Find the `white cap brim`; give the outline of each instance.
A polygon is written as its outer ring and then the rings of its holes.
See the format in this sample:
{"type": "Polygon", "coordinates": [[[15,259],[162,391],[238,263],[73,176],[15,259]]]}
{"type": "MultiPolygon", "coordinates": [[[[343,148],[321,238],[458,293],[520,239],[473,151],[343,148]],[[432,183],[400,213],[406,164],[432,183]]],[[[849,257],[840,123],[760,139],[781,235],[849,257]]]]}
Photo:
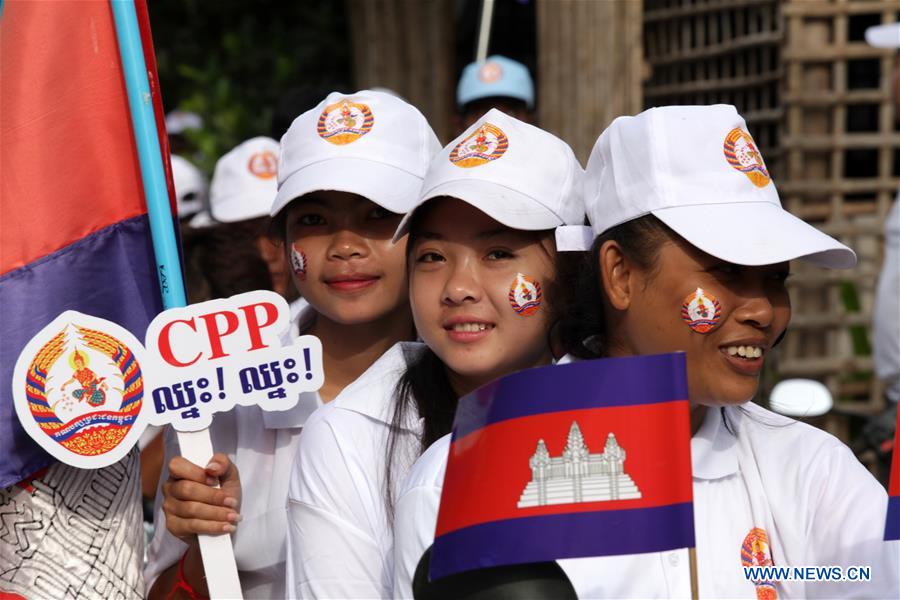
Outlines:
{"type": "Polygon", "coordinates": [[[189,227],[196,229],[202,229],[209,228],[217,223],[213,220],[208,212],[204,210],[200,210],[202,211],[193,216],[188,223],[189,227]]]}
{"type": "Polygon", "coordinates": [[[210,212],[213,219],[220,223],[235,223],[268,216],[268,212],[259,206],[253,207],[259,204],[259,200],[255,198],[244,196],[235,196],[224,199],[219,199],[217,203],[210,206],[210,212]]]}
{"type": "Polygon", "coordinates": [[[877,48],[900,48],[900,23],[892,23],[869,27],[865,32],[865,37],[868,44],[877,48]]]}
{"type": "Polygon", "coordinates": [[[348,157],[338,157],[310,164],[298,170],[289,176],[280,187],[269,214],[274,218],[290,201],[307,194],[319,191],[338,191],[356,194],[366,198],[394,213],[403,214],[414,208],[422,183],[421,178],[409,172],[387,164],[375,161],[348,157]]]}
{"type": "Polygon", "coordinates": [[[559,216],[532,198],[515,190],[493,182],[482,180],[461,179],[443,182],[427,192],[418,203],[402,220],[393,238],[394,243],[408,233],[411,220],[415,211],[429,200],[439,197],[453,197],[472,205],[498,222],[513,229],[532,231],[549,230],[565,224],[559,216]]]}
{"type": "Polygon", "coordinates": [[[801,259],[819,266],[838,269],[852,268],[856,263],[856,255],[851,249],[776,205],[768,202],[740,202],[732,203],[679,206],[653,210],[653,214],[694,246],[715,257],[735,264],[751,266],[775,264],[796,259],[801,259]]]}

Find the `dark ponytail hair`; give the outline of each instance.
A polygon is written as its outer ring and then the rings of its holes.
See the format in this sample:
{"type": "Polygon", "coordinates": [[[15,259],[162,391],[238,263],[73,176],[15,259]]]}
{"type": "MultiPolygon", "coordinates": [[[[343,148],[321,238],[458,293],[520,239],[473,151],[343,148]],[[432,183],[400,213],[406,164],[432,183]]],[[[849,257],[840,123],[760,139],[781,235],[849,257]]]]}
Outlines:
{"type": "MultiPolygon", "coordinates": [[[[402,424],[413,409],[424,424],[415,457],[419,456],[438,439],[451,432],[458,398],[449,381],[445,364],[430,348],[426,347],[418,353],[406,356],[407,368],[395,387],[390,432],[387,444],[385,480],[385,499],[389,517],[393,519],[395,486],[399,483],[395,479],[393,463],[398,449],[398,439],[402,424]]],[[[586,252],[555,252],[552,257],[555,268],[555,276],[544,285],[551,324],[548,343],[553,350],[560,349],[558,330],[567,306],[576,293],[576,274],[585,268],[586,252]]],[[[411,262],[409,254],[415,246],[418,227],[430,208],[427,204],[415,212],[411,222],[408,243],[408,269],[411,262]]]]}
{"type": "Polygon", "coordinates": [[[568,310],[561,315],[559,328],[562,345],[565,352],[581,359],[600,358],[607,356],[610,342],[605,312],[606,296],[603,287],[599,260],[601,246],[608,241],[616,241],[626,256],[641,268],[651,272],[656,268],[660,248],[665,241],[676,238],[677,234],[655,216],[649,214],[613,227],[596,239],[581,268],[572,273],[574,284],[567,297],[568,310]]]}

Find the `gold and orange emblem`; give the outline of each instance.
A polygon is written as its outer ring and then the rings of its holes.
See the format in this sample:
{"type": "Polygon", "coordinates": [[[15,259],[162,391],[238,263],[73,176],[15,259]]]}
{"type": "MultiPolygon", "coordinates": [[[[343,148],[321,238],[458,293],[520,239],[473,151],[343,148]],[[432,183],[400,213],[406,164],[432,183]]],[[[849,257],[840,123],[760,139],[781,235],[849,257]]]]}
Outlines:
{"type": "Polygon", "coordinates": [[[500,158],[508,150],[509,140],[505,133],[498,127],[489,123],[483,123],[480,127],[460,142],[450,153],[449,160],[458,167],[467,168],[477,167],[500,158]]]}
{"type": "Polygon", "coordinates": [[[727,134],[724,143],[724,155],[728,163],[735,169],[743,173],[756,186],[762,188],[770,183],[771,179],[761,154],[749,133],[740,128],[735,128],[727,134]]]}
{"type": "Polygon", "coordinates": [[[346,99],[326,107],[320,116],[317,125],[318,136],[335,145],[344,145],[354,142],[371,131],[374,124],[374,116],[370,108],[365,104],[352,102],[346,99]]]}

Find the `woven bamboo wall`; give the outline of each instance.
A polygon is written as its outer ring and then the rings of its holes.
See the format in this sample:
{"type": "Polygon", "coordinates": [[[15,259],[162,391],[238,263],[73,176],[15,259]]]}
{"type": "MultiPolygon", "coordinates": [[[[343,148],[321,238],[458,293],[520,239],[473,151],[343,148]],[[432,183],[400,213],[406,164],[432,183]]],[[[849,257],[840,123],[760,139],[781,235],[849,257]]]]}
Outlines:
{"type": "MultiPolygon", "coordinates": [[[[870,323],[874,289],[882,258],[884,219],[900,183],[900,133],[895,129],[890,87],[893,53],[868,47],[863,37],[866,26],[898,20],[900,0],[791,0],[783,5],[786,35],[782,56],[785,72],[782,98],[784,117],[782,124],[783,176],[779,186],[784,204],[792,213],[822,228],[856,250],[860,262],[855,270],[844,272],[831,272],[797,264],[791,287],[796,316],[779,357],[779,374],[784,377],[808,376],[823,380],[838,398],[837,413],[874,414],[884,409],[881,384],[872,376],[870,323]]],[[[829,427],[841,435],[842,421],[832,420],[829,427]]]]}
{"type": "Polygon", "coordinates": [[[651,73],[644,87],[645,105],[733,103],[746,118],[778,185],[783,203],[793,213],[827,231],[858,251],[860,266],[849,272],[827,271],[796,263],[790,285],[794,314],[789,333],[775,355],[775,367],[766,387],[785,377],[810,377],[824,381],[837,399],[836,409],[825,428],[847,439],[845,414],[875,414],[883,408],[882,387],[871,375],[870,324],[874,288],[881,261],[884,217],[900,184],[900,135],[894,124],[889,85],[894,53],[870,48],[862,38],[866,26],[900,20],[900,0],[645,0],[644,26],[645,50],[651,73]]]}

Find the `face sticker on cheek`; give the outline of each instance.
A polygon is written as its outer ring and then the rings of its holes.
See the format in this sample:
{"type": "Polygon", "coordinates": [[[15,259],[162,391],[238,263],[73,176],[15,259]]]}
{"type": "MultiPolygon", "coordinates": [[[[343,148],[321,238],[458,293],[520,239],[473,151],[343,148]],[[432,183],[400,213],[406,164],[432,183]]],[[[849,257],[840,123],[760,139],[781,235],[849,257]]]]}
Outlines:
{"type": "Polygon", "coordinates": [[[293,244],[291,246],[291,253],[290,257],[291,263],[291,267],[295,275],[302,281],[306,279],[307,265],[307,258],[304,252],[293,244]]]}
{"type": "Polygon", "coordinates": [[[515,312],[521,316],[527,317],[535,314],[540,308],[542,297],[541,284],[536,280],[519,272],[511,284],[508,297],[510,304],[515,312]]]}
{"type": "Polygon", "coordinates": [[[682,318],[692,330],[698,333],[707,333],[713,330],[718,324],[721,318],[721,306],[718,300],[711,294],[698,287],[695,291],[687,296],[684,300],[681,309],[682,318]]]}

